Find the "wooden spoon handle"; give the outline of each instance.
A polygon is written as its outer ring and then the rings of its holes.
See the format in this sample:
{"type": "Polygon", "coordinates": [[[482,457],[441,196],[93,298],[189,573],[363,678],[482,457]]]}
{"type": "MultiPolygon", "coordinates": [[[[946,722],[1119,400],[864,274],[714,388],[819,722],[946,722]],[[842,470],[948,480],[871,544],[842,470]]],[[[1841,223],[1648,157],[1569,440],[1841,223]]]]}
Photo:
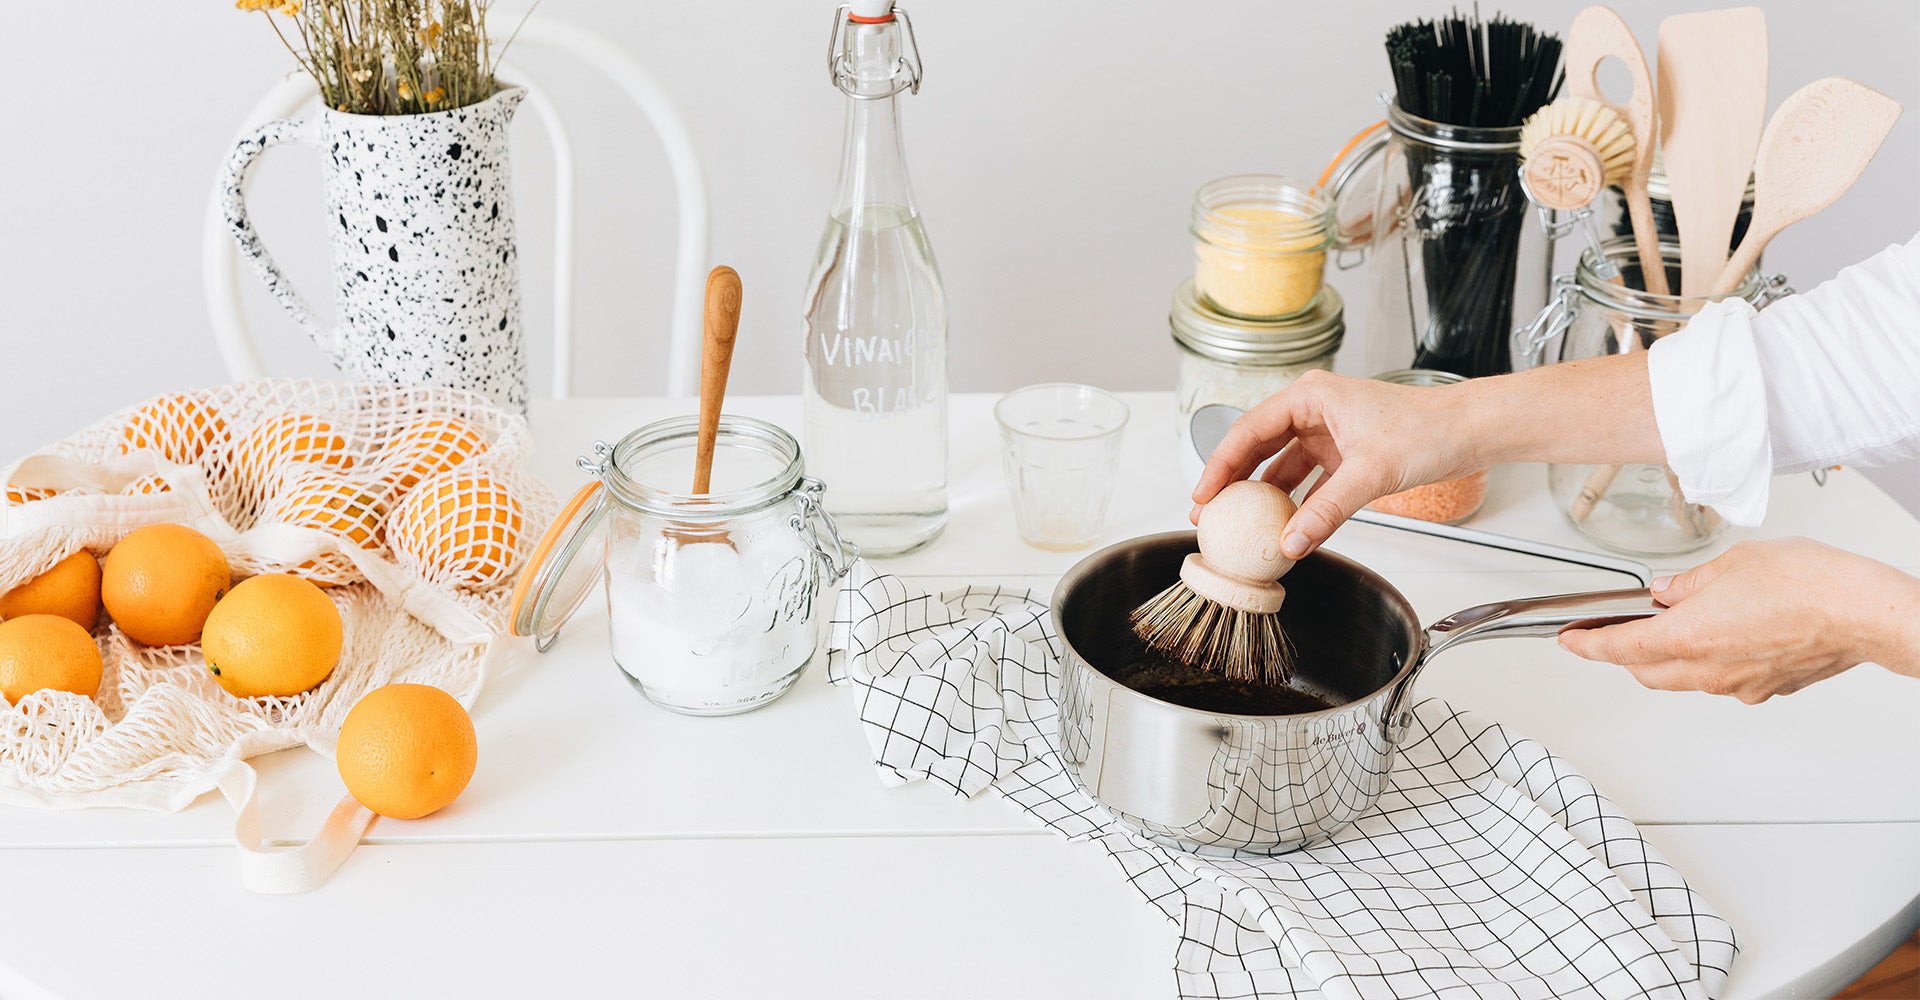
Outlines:
{"type": "Polygon", "coordinates": [[[1617,109],[1635,135],[1635,161],[1621,186],[1635,237],[1636,252],[1642,264],[1644,288],[1655,295],[1670,293],[1646,187],[1651,168],[1657,128],[1655,110],[1655,89],[1644,53],[1626,22],[1612,9],[1595,4],[1578,12],[1568,33],[1564,59],[1566,95],[1599,101],[1617,109]],[[1602,92],[1597,77],[1601,64],[1610,56],[1624,63],[1633,90],[1624,103],[1613,102],[1602,92]]]}
{"type": "Polygon", "coordinates": [[[742,298],[742,288],[739,276],[732,268],[722,265],[713,268],[708,277],[705,294],[704,329],[699,424],[693,494],[710,493],[711,475],[719,422],[737,331],[742,298]]]}

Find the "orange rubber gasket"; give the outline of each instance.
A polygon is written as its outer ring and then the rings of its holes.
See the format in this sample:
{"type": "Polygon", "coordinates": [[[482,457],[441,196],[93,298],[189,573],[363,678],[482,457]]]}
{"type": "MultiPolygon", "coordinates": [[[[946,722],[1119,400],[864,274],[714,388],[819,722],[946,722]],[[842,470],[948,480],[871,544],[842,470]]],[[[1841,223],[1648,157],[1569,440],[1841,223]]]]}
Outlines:
{"type": "Polygon", "coordinates": [[[865,17],[848,13],[848,19],[853,22],[864,24],[875,24],[884,23],[895,20],[895,14],[891,11],[883,17],[865,17]]]}
{"type": "Polygon", "coordinates": [[[1387,125],[1387,120],[1383,119],[1368,126],[1351,137],[1343,147],[1331,158],[1314,186],[1316,192],[1322,190],[1344,160],[1360,143],[1377,130],[1387,125]]]}

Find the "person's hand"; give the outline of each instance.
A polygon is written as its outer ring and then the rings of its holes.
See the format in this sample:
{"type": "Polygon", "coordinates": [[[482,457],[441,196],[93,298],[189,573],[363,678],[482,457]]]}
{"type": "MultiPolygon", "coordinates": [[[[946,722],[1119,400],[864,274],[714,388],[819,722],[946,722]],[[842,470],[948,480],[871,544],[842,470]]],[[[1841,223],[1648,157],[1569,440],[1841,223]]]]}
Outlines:
{"type": "Polygon", "coordinates": [[[1194,492],[1195,507],[1190,517],[1197,523],[1199,508],[1229,483],[1248,477],[1267,457],[1279,456],[1260,477],[1291,493],[1318,467],[1326,469],[1284,530],[1283,549],[1288,558],[1299,559],[1325,541],[1339,525],[1373,500],[1419,485],[1456,478],[1484,468],[1472,445],[1478,436],[1466,431],[1468,408],[1462,404],[1464,386],[1416,388],[1314,370],[1238,418],[1213,453],[1194,492]]]}
{"type": "Polygon", "coordinates": [[[1670,609],[1650,618],[1602,628],[1562,632],[1560,645],[1583,658],[1621,664],[1649,689],[1696,690],[1736,697],[1750,705],[1790,693],[1870,659],[1899,672],[1920,675],[1920,581],[1871,559],[1802,538],[1739,543],[1718,558],[1670,579],[1655,580],[1654,597],[1670,609]]]}

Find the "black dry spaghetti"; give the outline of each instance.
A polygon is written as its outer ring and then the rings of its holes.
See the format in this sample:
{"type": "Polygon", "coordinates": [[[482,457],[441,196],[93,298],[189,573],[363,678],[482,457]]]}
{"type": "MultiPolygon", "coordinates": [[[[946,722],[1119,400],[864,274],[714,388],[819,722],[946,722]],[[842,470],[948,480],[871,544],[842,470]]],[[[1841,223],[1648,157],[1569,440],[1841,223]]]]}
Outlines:
{"type": "MultiPolygon", "coordinates": [[[[1520,237],[1529,212],[1519,181],[1516,130],[1514,151],[1498,153],[1413,140],[1404,143],[1412,198],[1405,217],[1421,247],[1428,320],[1419,335],[1414,366],[1474,377],[1512,371],[1509,343],[1520,237]]],[[[1497,15],[1489,22],[1456,13],[1448,19],[1405,23],[1390,30],[1385,43],[1396,86],[1396,105],[1404,113],[1434,124],[1434,138],[1483,143],[1508,141],[1478,129],[1516,129],[1528,116],[1553,99],[1561,83],[1559,38],[1497,15]]]]}

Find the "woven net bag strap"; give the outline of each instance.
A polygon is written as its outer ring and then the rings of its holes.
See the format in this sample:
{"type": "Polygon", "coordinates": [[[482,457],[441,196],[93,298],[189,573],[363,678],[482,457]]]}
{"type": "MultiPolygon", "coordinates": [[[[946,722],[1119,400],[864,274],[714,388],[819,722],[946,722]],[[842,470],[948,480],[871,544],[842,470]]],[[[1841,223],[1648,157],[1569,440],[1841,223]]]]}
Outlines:
{"type": "Polygon", "coordinates": [[[296,847],[263,847],[257,811],[257,772],[238,755],[230,755],[214,766],[213,773],[219,789],[236,812],[235,838],[239,851],[241,882],[248,891],[265,894],[291,894],[307,892],[324,884],[359,844],[360,839],[376,817],[348,794],[337,804],[319,832],[306,843],[296,847]]]}

